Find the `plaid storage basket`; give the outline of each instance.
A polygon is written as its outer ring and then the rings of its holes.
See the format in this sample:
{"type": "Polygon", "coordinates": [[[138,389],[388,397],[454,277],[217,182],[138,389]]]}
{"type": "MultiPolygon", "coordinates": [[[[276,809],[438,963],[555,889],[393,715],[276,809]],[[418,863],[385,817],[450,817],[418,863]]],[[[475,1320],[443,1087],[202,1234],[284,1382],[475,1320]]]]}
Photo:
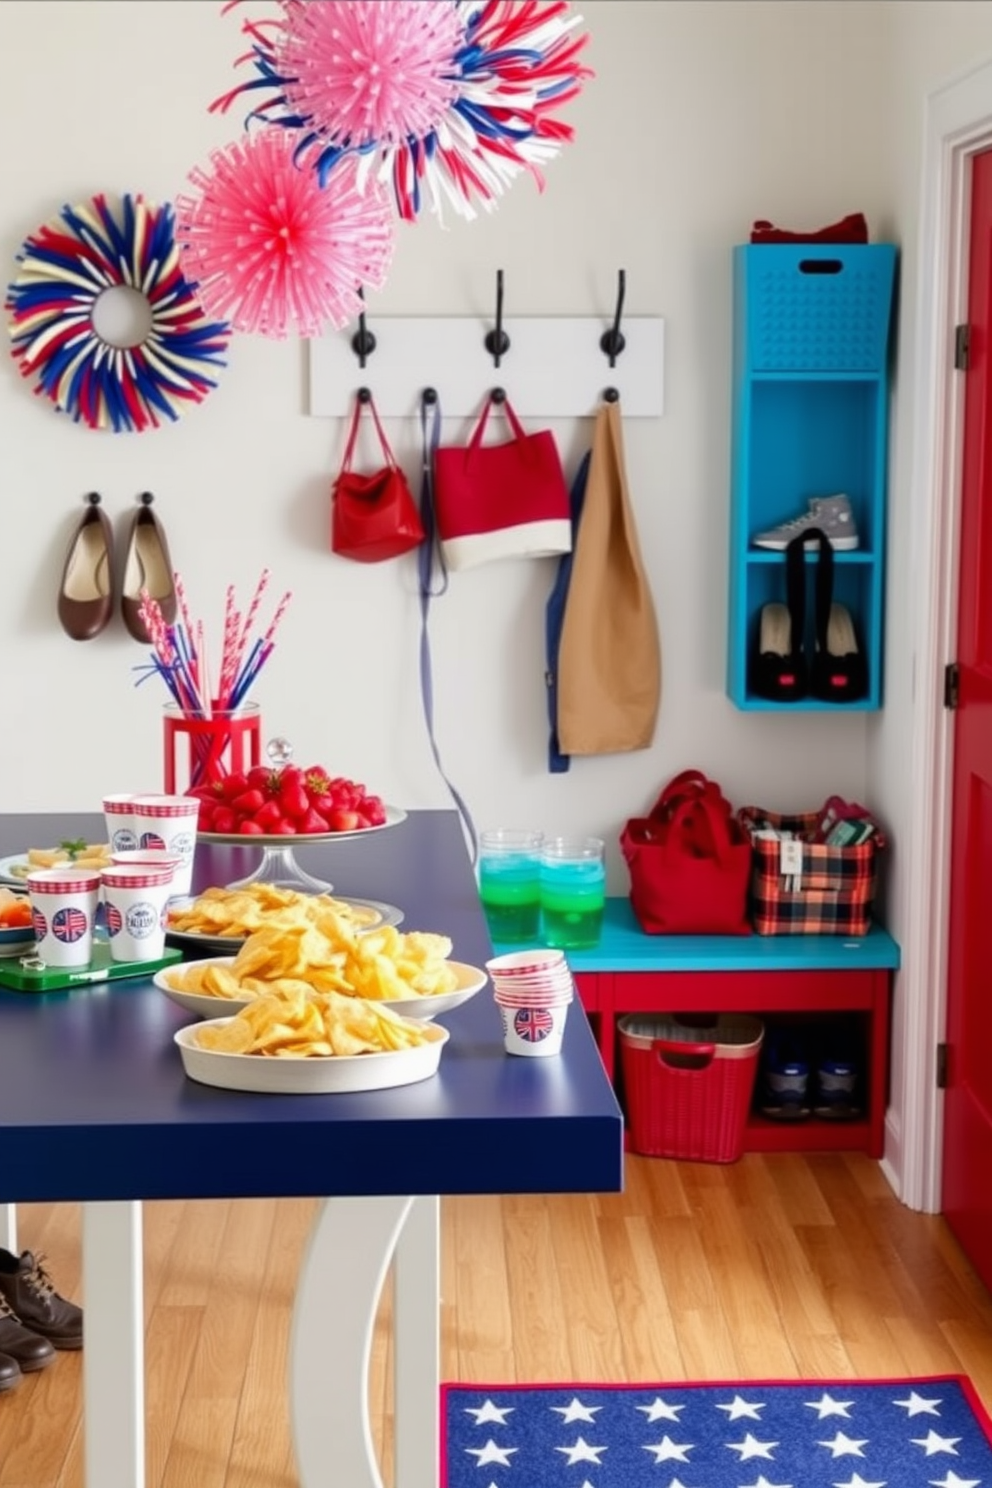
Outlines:
{"type": "Polygon", "coordinates": [[[751,915],[756,932],[765,935],[805,934],[863,936],[870,928],[877,883],[877,854],[886,844],[879,828],[867,841],[851,846],[832,846],[812,841],[820,815],[815,812],[789,816],[747,807],[738,812],[739,821],[752,833],[751,915]],[[792,880],[782,872],[781,842],[754,837],[755,832],[764,828],[792,832],[801,842],[802,858],[798,891],[790,886],[792,880]]]}

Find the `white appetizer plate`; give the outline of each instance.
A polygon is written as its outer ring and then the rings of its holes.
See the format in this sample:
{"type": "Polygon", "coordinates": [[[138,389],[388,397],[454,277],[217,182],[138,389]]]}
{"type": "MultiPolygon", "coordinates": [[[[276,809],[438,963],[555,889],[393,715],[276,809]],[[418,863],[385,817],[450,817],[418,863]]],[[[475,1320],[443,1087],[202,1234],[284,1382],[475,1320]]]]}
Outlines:
{"type": "Polygon", "coordinates": [[[205,966],[210,964],[229,965],[235,960],[233,956],[198,959],[195,963],[181,963],[160,970],[153,975],[153,983],[177,1005],[201,1018],[214,1020],[221,1016],[232,1016],[253,1001],[255,997],[229,998],[186,991],[172,984],[187,965],[205,966]]]}
{"type": "Polygon", "coordinates": [[[230,1018],[184,1026],[174,1034],[187,1077],[199,1083],[225,1089],[263,1093],[304,1094],[349,1093],[387,1089],[419,1082],[437,1073],[443,1048],[450,1035],[442,1026],[431,1026],[431,1041],[410,1049],[348,1056],[294,1056],[283,1057],[218,1052],[199,1048],[196,1040],[202,1028],[226,1026],[230,1018]]]}

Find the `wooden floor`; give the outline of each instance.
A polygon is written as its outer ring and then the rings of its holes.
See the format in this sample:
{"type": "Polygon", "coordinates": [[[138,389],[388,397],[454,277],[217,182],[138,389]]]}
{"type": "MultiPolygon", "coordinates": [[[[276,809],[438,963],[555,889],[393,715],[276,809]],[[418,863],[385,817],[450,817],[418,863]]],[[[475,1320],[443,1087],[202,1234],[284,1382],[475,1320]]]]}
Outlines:
{"type": "MultiPolygon", "coordinates": [[[[450,1380],[485,1383],[893,1376],[965,1372],[992,1410],[992,1299],[975,1278],[941,1219],[911,1212],[897,1202],[875,1163],[857,1154],[752,1155],[731,1166],[684,1164],[630,1157],[624,1196],[447,1199],[443,1206],[443,1373],[450,1380]]],[[[145,1206],[147,1335],[148,1488],[291,1488],[295,1481],[284,1386],[288,1322],[299,1258],[313,1211],[311,1201],[240,1201],[236,1203],[155,1203],[145,1206]]],[[[0,1397],[0,1488],[78,1488],[81,1484],[80,1355],[60,1354],[54,1366],[0,1397]]],[[[79,1297],[79,1211],[73,1206],[22,1206],[18,1212],[20,1244],[47,1253],[60,1291],[79,1297]]],[[[388,1297],[383,1307],[372,1370],[374,1412],[386,1484],[390,1483],[388,1297]]],[[[328,1339],[328,1388],[333,1388],[333,1328],[328,1339]]]]}

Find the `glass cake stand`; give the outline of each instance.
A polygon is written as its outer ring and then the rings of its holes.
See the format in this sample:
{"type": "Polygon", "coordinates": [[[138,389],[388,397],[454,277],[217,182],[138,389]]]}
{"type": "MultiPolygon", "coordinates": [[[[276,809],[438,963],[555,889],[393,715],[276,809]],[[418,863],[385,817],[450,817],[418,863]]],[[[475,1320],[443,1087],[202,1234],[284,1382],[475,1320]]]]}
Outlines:
{"type": "Polygon", "coordinates": [[[380,825],[348,831],[308,834],[280,835],[198,832],[197,841],[206,844],[226,845],[262,851],[261,861],[253,873],[225,886],[233,891],[257,882],[304,892],[323,893],[333,890],[332,884],[307,872],[297,862],[294,849],[302,846],[335,843],[366,836],[398,825],[406,819],[406,811],[386,805],[386,820],[380,825]]]}

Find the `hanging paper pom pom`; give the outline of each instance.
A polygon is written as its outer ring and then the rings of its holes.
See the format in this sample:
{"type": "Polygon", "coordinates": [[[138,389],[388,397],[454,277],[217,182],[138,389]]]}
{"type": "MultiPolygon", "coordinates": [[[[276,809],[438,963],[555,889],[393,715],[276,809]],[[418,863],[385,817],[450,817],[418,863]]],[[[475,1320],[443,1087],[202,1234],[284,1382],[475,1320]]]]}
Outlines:
{"type": "Polygon", "coordinates": [[[210,171],[195,169],[189,176],[200,195],[177,198],[177,236],[184,266],[212,314],[224,315],[237,330],[282,339],[293,329],[304,338],[319,335],[328,324],[340,329],[361,311],[360,286],[382,287],[391,260],[393,245],[391,213],[383,190],[358,191],[356,158],[348,157],[323,189],[313,173],[294,164],[295,137],[278,129],[265,129],[212,154],[210,171]]]}
{"type": "Polygon", "coordinates": [[[575,133],[556,116],[560,107],[575,96],[590,73],[577,59],[589,36],[571,34],[581,22],[565,0],[389,0],[280,0],[281,20],[243,24],[253,48],[241,61],[252,62],[258,76],[219,99],[212,108],[227,109],[236,97],[252,89],[271,93],[252,115],[298,132],[298,154],[325,182],[341,157],[356,150],[367,155],[366,167],[391,180],[400,217],[415,220],[426,193],[435,212],[447,200],[462,216],[473,218],[477,201],[489,211],[517,174],[526,169],[543,189],[542,168],[575,133]],[[451,48],[445,64],[441,44],[451,48]]]}
{"type": "Polygon", "coordinates": [[[13,354],[24,377],[37,377],[36,393],[47,396],[59,410],[94,429],[140,431],[160,425],[160,414],[174,421],[185,403],[201,401],[215,384],[210,369],[224,365],[229,327],[209,321],[180,267],[171,206],[156,207],[141,196],[124,195],[116,212],[101,193],[85,204],[69,207],[27,239],[19,255],[20,271],[8,288],[6,300],[13,354]],[[150,323],[146,336],[135,345],[115,346],[100,335],[92,322],[95,306],[105,292],[122,287],[143,296],[150,323]]]}
{"type": "Polygon", "coordinates": [[[438,125],[457,93],[450,63],[463,38],[464,26],[457,7],[448,0],[355,0],[346,5],[299,0],[287,6],[285,28],[277,46],[277,66],[285,81],[285,96],[289,110],[299,116],[306,131],[327,144],[360,149],[372,145],[399,145],[409,137],[422,138],[438,125]]]}

